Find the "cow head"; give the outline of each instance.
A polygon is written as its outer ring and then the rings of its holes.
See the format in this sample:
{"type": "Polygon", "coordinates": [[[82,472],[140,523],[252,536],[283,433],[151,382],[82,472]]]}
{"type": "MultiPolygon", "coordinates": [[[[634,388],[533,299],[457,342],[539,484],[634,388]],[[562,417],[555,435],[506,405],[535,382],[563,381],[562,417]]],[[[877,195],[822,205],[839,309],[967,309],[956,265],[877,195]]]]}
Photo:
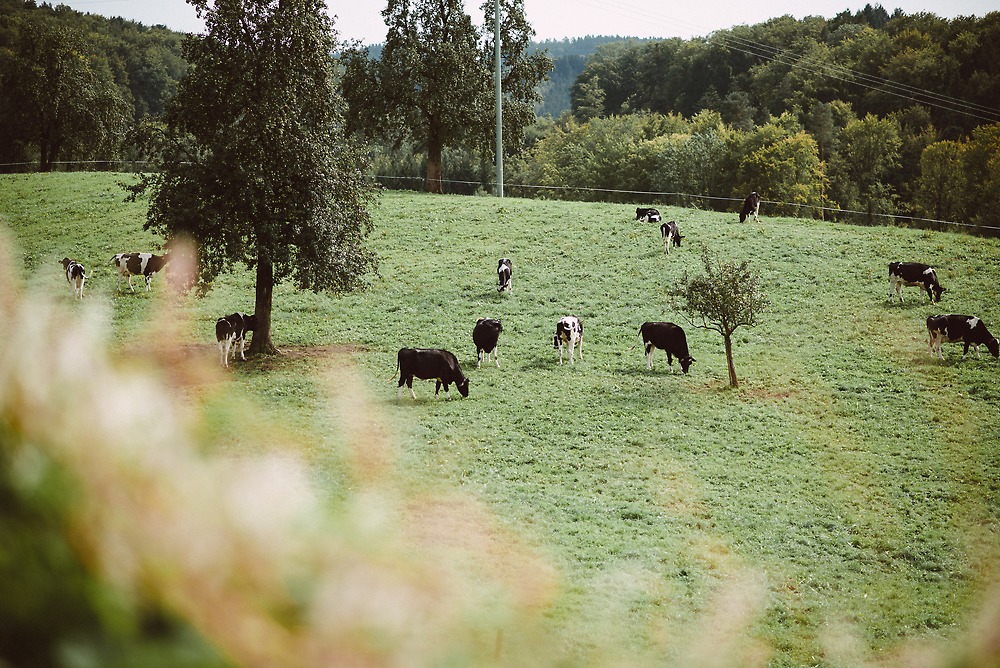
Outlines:
{"type": "Polygon", "coordinates": [[[683,373],[688,373],[689,368],[692,363],[696,361],[693,357],[689,356],[684,357],[679,359],[681,367],[683,373]]]}
{"type": "Polygon", "coordinates": [[[947,289],[942,287],[938,284],[931,286],[935,296],[935,302],[940,302],[942,293],[947,289]]]}
{"type": "Polygon", "coordinates": [[[469,393],[469,378],[463,378],[462,380],[455,383],[458,390],[460,394],[464,397],[468,397],[469,393]]]}
{"type": "Polygon", "coordinates": [[[990,353],[996,358],[1000,357],[1000,340],[995,337],[986,341],[986,345],[990,353]]]}

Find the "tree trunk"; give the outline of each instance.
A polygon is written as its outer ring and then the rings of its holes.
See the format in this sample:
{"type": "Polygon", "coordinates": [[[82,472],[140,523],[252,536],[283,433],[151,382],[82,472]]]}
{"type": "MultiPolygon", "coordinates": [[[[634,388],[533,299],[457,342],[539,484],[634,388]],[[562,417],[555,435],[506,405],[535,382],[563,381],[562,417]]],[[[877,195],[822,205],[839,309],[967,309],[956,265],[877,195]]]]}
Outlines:
{"type": "Polygon", "coordinates": [[[442,180],[442,162],[443,142],[439,129],[434,121],[432,121],[428,136],[425,191],[439,194],[443,193],[442,180]]]}
{"type": "Polygon", "coordinates": [[[735,369],[733,358],[733,353],[731,335],[724,335],[725,350],[727,359],[730,386],[736,389],[739,385],[735,369]]]}
{"type": "Polygon", "coordinates": [[[273,344],[271,336],[271,318],[273,299],[274,276],[272,263],[262,253],[258,253],[256,280],[255,310],[256,324],[249,351],[252,355],[257,354],[273,355],[279,352],[273,344]]]}

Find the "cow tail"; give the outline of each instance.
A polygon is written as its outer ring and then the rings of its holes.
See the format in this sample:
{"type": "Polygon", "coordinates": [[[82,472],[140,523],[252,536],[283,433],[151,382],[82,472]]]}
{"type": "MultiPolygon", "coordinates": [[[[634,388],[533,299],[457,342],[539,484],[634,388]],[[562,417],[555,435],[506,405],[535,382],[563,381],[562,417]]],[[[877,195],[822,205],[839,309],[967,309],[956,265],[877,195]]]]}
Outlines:
{"type": "Polygon", "coordinates": [[[388,380],[390,380],[394,379],[399,371],[399,361],[397,357],[397,364],[395,370],[393,374],[388,380]]]}
{"type": "Polygon", "coordinates": [[[628,349],[629,352],[635,349],[639,344],[642,341],[641,336],[641,329],[637,334],[638,338],[639,336],[639,341],[636,342],[633,346],[628,349]]]}

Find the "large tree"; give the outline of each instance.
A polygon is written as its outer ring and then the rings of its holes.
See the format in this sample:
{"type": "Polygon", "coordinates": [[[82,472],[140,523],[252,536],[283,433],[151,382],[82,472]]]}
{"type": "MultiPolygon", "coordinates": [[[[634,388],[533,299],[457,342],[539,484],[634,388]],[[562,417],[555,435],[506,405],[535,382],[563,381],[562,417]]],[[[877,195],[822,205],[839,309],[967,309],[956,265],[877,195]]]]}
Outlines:
{"type": "Polygon", "coordinates": [[[368,210],[374,191],[359,150],[346,141],[343,129],[343,101],[335,86],[336,36],[322,0],[217,0],[189,0],[205,20],[206,34],[189,38],[183,50],[191,66],[168,107],[163,134],[158,135],[162,167],[135,188],[152,187],[146,227],[171,238],[189,235],[200,248],[200,277],[204,284],[239,262],[256,271],[255,311],[258,323],[251,345],[251,353],[272,353],[271,324],[273,286],[280,280],[291,277],[303,288],[345,290],[359,286],[364,276],[376,268],[375,256],[362,245],[372,226],[368,210]]]}
{"type": "MultiPolygon", "coordinates": [[[[493,80],[493,1],[484,2],[485,25],[481,30],[474,25],[461,0],[389,0],[382,14],[389,29],[379,58],[373,61],[361,47],[345,52],[344,93],[349,105],[349,128],[366,136],[401,143],[409,138],[426,151],[426,190],[442,192],[442,153],[445,146],[461,145],[490,150],[490,139],[495,136],[493,80]]],[[[527,51],[534,32],[524,17],[523,0],[501,0],[501,24],[502,84],[505,99],[504,126],[505,147],[519,147],[524,127],[534,121],[533,105],[538,99],[537,87],[552,66],[546,54],[527,51]]]]}
{"type": "Polygon", "coordinates": [[[24,160],[37,151],[40,169],[49,172],[60,159],[116,159],[129,109],[109,75],[94,65],[84,33],[46,16],[33,14],[14,21],[9,33],[10,48],[0,48],[0,157],[6,160],[24,160]]]}

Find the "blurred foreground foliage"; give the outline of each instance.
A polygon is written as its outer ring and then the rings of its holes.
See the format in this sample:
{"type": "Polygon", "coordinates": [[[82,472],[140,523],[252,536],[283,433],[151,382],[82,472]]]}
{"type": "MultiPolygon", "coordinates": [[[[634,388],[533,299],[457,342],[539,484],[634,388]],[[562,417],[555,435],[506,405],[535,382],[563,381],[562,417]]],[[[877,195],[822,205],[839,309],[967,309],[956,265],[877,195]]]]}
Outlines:
{"type": "Polygon", "coordinates": [[[165,317],[139,349],[111,355],[107,341],[108,315],[95,304],[54,303],[18,288],[5,251],[0,258],[0,492],[0,666],[477,665],[500,653],[517,665],[548,662],[536,643],[528,656],[501,643],[505,631],[528,640],[554,588],[553,571],[476,501],[456,494],[409,493],[393,472],[393,450],[350,370],[340,365],[329,386],[341,388],[330,408],[353,418],[342,426],[349,489],[334,501],[313,488],[307,465],[248,412],[240,418],[242,444],[261,438],[257,456],[213,455],[205,419],[193,394],[227,391],[216,369],[186,358],[179,343],[190,326],[168,289],[157,308],[165,317]]]}
{"type": "MultiPolygon", "coordinates": [[[[202,356],[188,354],[193,325],[168,288],[156,294],[156,323],[145,330],[142,344],[109,353],[109,314],[99,302],[54,301],[20,287],[0,242],[0,666],[498,666],[753,666],[779,663],[756,623],[768,604],[767,575],[735,568],[720,581],[693,623],[652,628],[641,647],[618,643],[616,609],[598,596],[583,614],[589,646],[583,655],[571,634],[557,631],[548,616],[561,590],[553,567],[478,501],[461,492],[412,487],[396,469],[397,454],[386,427],[348,363],[335,363],[328,371],[330,415],[343,416],[335,458],[343,463],[343,490],[319,490],[306,462],[272,425],[202,356]],[[222,422],[240,433],[225,433],[203,407],[212,402],[236,405],[222,422]],[[221,441],[239,442],[239,451],[221,441]]],[[[823,665],[1000,666],[1000,588],[984,590],[979,613],[954,638],[909,642],[882,656],[872,656],[849,623],[832,621],[822,629],[823,665]]]]}

